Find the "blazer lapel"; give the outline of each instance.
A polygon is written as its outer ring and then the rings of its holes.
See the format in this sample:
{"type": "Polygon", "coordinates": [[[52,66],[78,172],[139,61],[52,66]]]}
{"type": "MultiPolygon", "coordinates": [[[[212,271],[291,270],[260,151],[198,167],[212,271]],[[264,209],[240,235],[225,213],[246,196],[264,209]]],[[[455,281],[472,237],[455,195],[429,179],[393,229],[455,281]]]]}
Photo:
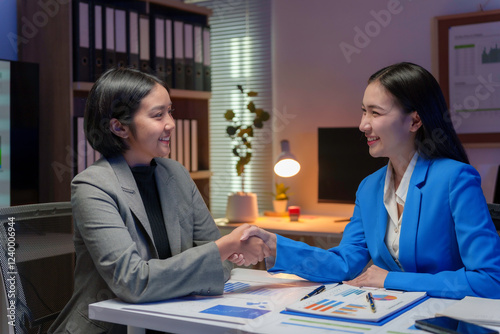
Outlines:
{"type": "Polygon", "coordinates": [[[421,204],[422,196],[421,187],[425,181],[428,169],[430,164],[430,160],[419,157],[412,175],[409,186],[406,200],[404,210],[401,227],[399,260],[405,271],[416,272],[416,240],[421,209],[421,204]]]}
{"type": "Polygon", "coordinates": [[[128,205],[130,209],[137,218],[152,241],[153,237],[152,232],[144,205],[133,175],[123,156],[118,156],[108,159],[108,161],[113,169],[124,194],[128,205]]]}
{"type": "Polygon", "coordinates": [[[177,190],[177,185],[174,178],[169,174],[168,170],[164,165],[157,161],[158,166],[155,171],[156,182],[161,204],[163,216],[166,226],[166,228],[172,255],[176,255],[181,253],[181,231],[178,213],[177,194],[179,193],[177,190]]]}

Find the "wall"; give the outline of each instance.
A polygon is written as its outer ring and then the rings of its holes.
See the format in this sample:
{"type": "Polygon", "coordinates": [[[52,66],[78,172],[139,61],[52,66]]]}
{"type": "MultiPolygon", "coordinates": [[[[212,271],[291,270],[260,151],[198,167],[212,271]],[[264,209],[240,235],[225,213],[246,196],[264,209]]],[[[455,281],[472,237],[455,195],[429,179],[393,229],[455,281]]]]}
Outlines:
{"type": "MultiPolygon", "coordinates": [[[[292,151],[302,163],[302,170],[297,176],[283,181],[292,187],[293,195],[290,200],[291,205],[300,205],[304,213],[350,216],[352,212],[352,205],[317,203],[317,127],[332,127],[357,126],[361,116],[361,101],[368,77],[378,69],[398,61],[410,61],[421,65],[436,75],[437,69],[435,58],[433,17],[477,11],[480,4],[484,4],[485,10],[500,9],[500,1],[450,0],[373,0],[369,1],[353,0],[273,0],[273,113],[280,116],[280,125],[274,133],[273,146],[274,156],[279,152],[280,139],[289,139],[292,151]],[[356,31],[364,30],[367,25],[380,28],[355,52],[346,57],[340,47],[341,43],[355,45],[356,31]],[[382,18],[381,11],[389,12],[389,8],[394,14],[382,18]],[[383,24],[376,24],[376,15],[383,24]]],[[[472,163],[480,172],[483,178],[483,189],[487,200],[491,201],[496,174],[493,169],[500,164],[500,145],[492,148],[467,148],[472,163]]]]}
{"type": "Polygon", "coordinates": [[[0,59],[11,60],[17,60],[17,52],[16,41],[14,37],[17,35],[17,19],[16,0],[0,0],[0,59]]]}

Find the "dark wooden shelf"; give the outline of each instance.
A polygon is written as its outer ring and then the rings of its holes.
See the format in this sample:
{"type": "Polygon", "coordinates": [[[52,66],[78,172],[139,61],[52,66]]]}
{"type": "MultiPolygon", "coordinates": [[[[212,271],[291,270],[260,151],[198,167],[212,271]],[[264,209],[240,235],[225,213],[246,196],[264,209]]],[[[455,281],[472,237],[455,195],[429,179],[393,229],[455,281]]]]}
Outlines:
{"type": "MultiPolygon", "coordinates": [[[[74,174],[77,155],[74,140],[74,116],[81,116],[75,109],[88,94],[93,85],[93,82],[73,82],[73,58],[72,5],[77,2],[69,2],[60,5],[57,15],[52,18],[31,37],[28,43],[20,43],[18,57],[20,61],[39,63],[40,70],[40,180],[41,178],[39,202],[56,202],[69,201],[71,196],[70,184],[74,174]]],[[[209,139],[209,102],[212,92],[171,89],[171,97],[175,105],[176,113],[174,117],[182,119],[198,119],[198,147],[200,171],[191,174],[207,202],[210,190],[209,139]]],[[[137,0],[144,2],[146,10],[163,6],[176,12],[184,12],[189,16],[209,16],[213,14],[210,9],[176,0],[137,0]]],[[[23,17],[33,17],[41,9],[36,1],[20,0],[17,3],[18,31],[22,32],[23,17]]]]}

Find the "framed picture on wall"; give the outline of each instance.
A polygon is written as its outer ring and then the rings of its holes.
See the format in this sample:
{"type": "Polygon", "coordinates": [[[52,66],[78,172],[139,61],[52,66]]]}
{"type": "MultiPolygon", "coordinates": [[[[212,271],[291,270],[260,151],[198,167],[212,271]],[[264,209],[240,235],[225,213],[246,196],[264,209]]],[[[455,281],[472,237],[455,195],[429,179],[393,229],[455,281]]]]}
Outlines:
{"type": "Polygon", "coordinates": [[[493,143],[500,144],[500,10],[462,14],[437,17],[439,78],[440,84],[449,106],[453,123],[462,143],[493,143]]]}

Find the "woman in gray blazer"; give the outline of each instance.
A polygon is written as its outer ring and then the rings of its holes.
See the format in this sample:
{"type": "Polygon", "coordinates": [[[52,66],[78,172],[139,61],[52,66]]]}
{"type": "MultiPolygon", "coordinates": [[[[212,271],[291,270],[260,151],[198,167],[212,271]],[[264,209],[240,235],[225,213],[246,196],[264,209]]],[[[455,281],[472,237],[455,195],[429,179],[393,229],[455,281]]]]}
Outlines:
{"type": "Polygon", "coordinates": [[[232,264],[226,260],[234,254],[245,254],[246,265],[260,261],[269,254],[269,249],[259,238],[253,238],[248,242],[240,242],[240,236],[248,226],[242,226],[226,236],[221,236],[200,194],[186,169],[177,162],[163,157],[168,156],[171,136],[175,126],[171,115],[172,107],[168,88],[154,76],[130,69],[112,69],[97,80],[89,94],[85,111],[85,134],[92,147],[103,155],[101,159],[76,176],[72,182],[72,203],[75,229],[74,236],[76,255],[75,283],[73,296],[49,331],[53,333],[126,333],[126,327],[89,319],[88,304],[117,297],[124,301],[133,303],[150,302],[193,294],[204,295],[219,295],[223,293],[224,283],[229,277],[232,264]]]}

